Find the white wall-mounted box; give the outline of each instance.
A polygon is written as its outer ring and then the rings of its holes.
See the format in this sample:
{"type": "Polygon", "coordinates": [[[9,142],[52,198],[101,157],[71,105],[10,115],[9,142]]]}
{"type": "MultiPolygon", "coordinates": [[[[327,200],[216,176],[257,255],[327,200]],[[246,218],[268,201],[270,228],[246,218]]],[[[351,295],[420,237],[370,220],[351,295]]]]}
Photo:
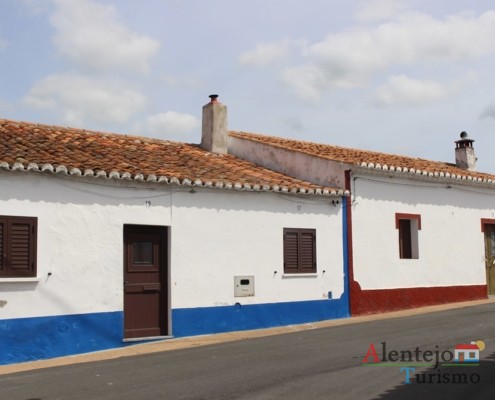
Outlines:
{"type": "Polygon", "coordinates": [[[254,276],[234,276],[234,297],[241,297],[254,296],[254,276]]]}

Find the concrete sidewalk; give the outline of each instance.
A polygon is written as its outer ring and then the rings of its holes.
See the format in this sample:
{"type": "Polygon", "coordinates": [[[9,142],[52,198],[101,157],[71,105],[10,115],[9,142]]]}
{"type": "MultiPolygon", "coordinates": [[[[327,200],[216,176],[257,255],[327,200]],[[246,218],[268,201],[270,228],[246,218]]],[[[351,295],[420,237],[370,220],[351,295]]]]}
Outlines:
{"type": "Polygon", "coordinates": [[[0,366],[0,375],[74,364],[106,360],[138,355],[195,347],[228,342],[277,335],[327,327],[355,324],[364,322],[411,316],[421,314],[430,313],[465,307],[471,307],[495,302],[495,298],[474,301],[446,304],[392,312],[310,323],[280,327],[246,331],[241,331],[208,335],[164,340],[137,344],[121,348],[37,361],[0,366]]]}

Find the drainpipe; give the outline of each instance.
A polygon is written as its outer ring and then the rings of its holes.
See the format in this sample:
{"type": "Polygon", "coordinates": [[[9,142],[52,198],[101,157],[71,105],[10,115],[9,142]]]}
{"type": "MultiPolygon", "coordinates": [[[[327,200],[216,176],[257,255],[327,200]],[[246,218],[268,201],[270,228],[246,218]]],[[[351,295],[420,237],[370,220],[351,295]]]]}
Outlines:
{"type": "Polygon", "coordinates": [[[349,302],[349,310],[352,317],[353,313],[353,305],[355,300],[352,295],[354,279],[353,266],[353,254],[352,231],[352,201],[351,182],[351,170],[345,170],[345,189],[351,193],[351,196],[345,198],[345,231],[346,235],[345,240],[346,242],[344,247],[345,253],[346,251],[345,257],[347,264],[347,279],[349,302]]]}

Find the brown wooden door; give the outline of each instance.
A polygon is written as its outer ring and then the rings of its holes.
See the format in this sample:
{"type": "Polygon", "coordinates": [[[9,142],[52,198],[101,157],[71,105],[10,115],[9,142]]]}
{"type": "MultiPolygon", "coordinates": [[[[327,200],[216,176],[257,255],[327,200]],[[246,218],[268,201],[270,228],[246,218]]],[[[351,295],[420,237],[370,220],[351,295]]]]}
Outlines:
{"type": "Polygon", "coordinates": [[[488,294],[495,294],[495,224],[486,224],[484,229],[485,235],[485,254],[486,276],[487,286],[488,290],[488,294]]]}
{"type": "Polygon", "coordinates": [[[167,335],[167,323],[168,319],[167,306],[167,232],[166,227],[125,225],[124,230],[124,338],[141,338],[159,336],[167,335]]]}

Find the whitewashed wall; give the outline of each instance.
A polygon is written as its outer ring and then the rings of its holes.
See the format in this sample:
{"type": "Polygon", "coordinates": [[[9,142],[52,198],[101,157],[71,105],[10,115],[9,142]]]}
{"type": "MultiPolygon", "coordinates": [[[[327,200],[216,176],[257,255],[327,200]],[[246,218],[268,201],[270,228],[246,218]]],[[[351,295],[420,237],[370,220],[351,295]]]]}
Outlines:
{"type": "Polygon", "coordinates": [[[195,189],[195,194],[181,188],[149,184],[136,187],[95,179],[85,180],[19,172],[0,172],[0,215],[38,216],[38,279],[33,282],[15,282],[11,279],[0,279],[0,300],[7,302],[0,310],[0,319],[123,310],[123,224],[165,225],[171,227],[170,286],[172,308],[200,307],[240,303],[247,304],[327,298],[329,290],[336,299],[343,293],[342,205],[333,206],[329,197],[295,197],[278,194],[195,189]],[[317,250],[318,272],[315,276],[288,277],[283,275],[282,227],[313,228],[317,229],[317,250]],[[251,298],[234,298],[234,275],[255,275],[255,295],[251,298]]]}
{"type": "MultiPolygon", "coordinates": [[[[410,180],[371,173],[367,174],[354,171],[350,190],[352,194],[353,265],[354,279],[359,282],[361,289],[387,289],[463,285],[486,285],[484,257],[484,240],[480,222],[481,218],[495,218],[495,190],[466,185],[458,186],[443,182],[435,183],[427,182],[420,179],[410,180]],[[406,213],[421,214],[422,229],[419,233],[419,259],[399,259],[398,232],[395,225],[395,213],[406,213]]],[[[356,169],[354,165],[345,164],[240,138],[229,137],[229,152],[264,166],[298,178],[325,185],[335,185],[344,188],[346,169],[356,169]]]]}
{"type": "Polygon", "coordinates": [[[352,185],[353,199],[353,241],[354,277],[359,283],[362,289],[378,289],[464,285],[482,285],[486,283],[484,258],[484,237],[481,231],[481,218],[494,218],[495,191],[466,185],[448,188],[446,183],[432,183],[370,175],[355,174],[352,185]],[[422,228],[419,232],[419,259],[399,259],[398,231],[395,225],[395,213],[412,213],[421,215],[422,228]]]}
{"type": "Polygon", "coordinates": [[[151,191],[140,191],[116,186],[110,187],[95,179],[86,182],[90,183],[77,182],[72,179],[63,179],[19,172],[15,173],[1,173],[0,214],[7,215],[38,217],[38,235],[37,270],[39,281],[27,283],[8,283],[16,279],[4,278],[0,285],[0,298],[9,302],[1,310],[1,319],[51,315],[100,312],[123,310],[123,224],[130,223],[166,225],[170,223],[170,194],[151,191]],[[146,207],[144,201],[152,197],[153,207],[146,207]]]}
{"type": "Polygon", "coordinates": [[[341,204],[333,206],[330,198],[313,200],[309,197],[298,198],[276,194],[230,192],[218,193],[211,191],[193,193],[174,193],[172,244],[172,273],[173,307],[194,307],[204,305],[231,305],[237,302],[244,304],[265,303],[283,301],[316,300],[327,298],[330,290],[334,298],[339,298],[343,291],[343,264],[341,204]],[[317,276],[283,276],[283,227],[316,229],[317,245],[317,276]],[[234,275],[255,275],[255,297],[234,298],[234,275]]]}

